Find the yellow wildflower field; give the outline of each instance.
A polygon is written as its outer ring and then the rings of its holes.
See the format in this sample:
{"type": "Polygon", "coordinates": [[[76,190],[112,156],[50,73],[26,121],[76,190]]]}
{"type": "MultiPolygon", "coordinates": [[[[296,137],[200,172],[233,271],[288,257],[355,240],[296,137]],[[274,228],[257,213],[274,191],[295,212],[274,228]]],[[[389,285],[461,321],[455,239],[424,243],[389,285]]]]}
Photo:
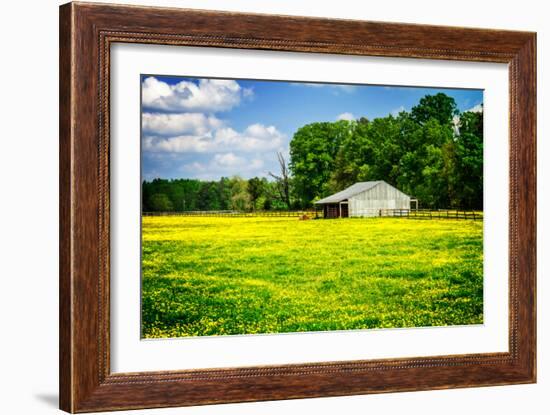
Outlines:
{"type": "Polygon", "coordinates": [[[483,223],[467,220],[417,220],[398,218],[373,218],[300,221],[296,218],[278,217],[200,217],[178,216],[153,217],[145,216],[142,223],[142,337],[151,338],[383,328],[478,324],[483,323],[483,223]]]}

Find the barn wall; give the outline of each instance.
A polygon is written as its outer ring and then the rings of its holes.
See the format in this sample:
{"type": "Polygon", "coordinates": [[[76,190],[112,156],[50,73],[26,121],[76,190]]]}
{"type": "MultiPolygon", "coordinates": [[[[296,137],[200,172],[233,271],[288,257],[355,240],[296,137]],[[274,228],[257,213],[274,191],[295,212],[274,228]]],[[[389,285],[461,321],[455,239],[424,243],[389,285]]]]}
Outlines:
{"type": "Polygon", "coordinates": [[[358,194],[349,199],[349,216],[352,217],[378,216],[380,209],[410,209],[410,197],[386,183],[380,183],[375,187],[358,194]]]}

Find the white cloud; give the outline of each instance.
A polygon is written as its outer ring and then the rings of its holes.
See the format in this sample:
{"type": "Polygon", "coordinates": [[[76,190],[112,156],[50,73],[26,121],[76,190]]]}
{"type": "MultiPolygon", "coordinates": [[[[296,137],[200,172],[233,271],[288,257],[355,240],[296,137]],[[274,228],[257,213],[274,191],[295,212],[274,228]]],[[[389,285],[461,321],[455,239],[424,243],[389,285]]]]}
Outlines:
{"type": "Polygon", "coordinates": [[[244,98],[252,99],[254,96],[254,92],[252,88],[244,88],[242,93],[244,98]]]}
{"type": "MultiPolygon", "coordinates": [[[[455,135],[460,135],[460,128],[461,124],[460,119],[460,115],[454,115],[452,120],[453,126],[453,128],[455,135]]],[[[482,113],[483,111],[483,104],[478,104],[473,107],[467,110],[463,111],[463,113],[468,112],[478,113],[482,113]]]]}
{"type": "Polygon", "coordinates": [[[216,149],[222,148],[233,149],[248,152],[274,150],[279,148],[283,143],[285,135],[280,132],[273,126],[265,126],[261,124],[255,124],[248,126],[241,134],[230,127],[222,128],[217,130],[214,135],[213,144],[216,149]]]}
{"type": "Polygon", "coordinates": [[[391,115],[395,117],[397,117],[401,112],[405,111],[405,107],[403,106],[399,106],[401,107],[395,108],[395,109],[391,111],[391,115]]]}
{"type": "Polygon", "coordinates": [[[169,152],[182,153],[186,152],[201,153],[217,153],[227,151],[256,152],[260,152],[272,150],[277,150],[282,147],[285,139],[285,135],[277,130],[274,126],[265,126],[261,124],[254,124],[247,127],[243,132],[239,132],[229,127],[224,127],[210,131],[206,134],[200,135],[192,135],[190,134],[171,137],[165,137],[153,135],[143,137],[143,144],[144,150],[152,152],[169,152]]]}
{"type": "Polygon", "coordinates": [[[216,154],[213,159],[213,161],[217,166],[230,167],[242,166],[245,162],[244,158],[236,156],[233,152],[228,153],[216,154]]]}
{"type": "Polygon", "coordinates": [[[215,154],[209,161],[203,162],[193,162],[182,166],[181,171],[187,173],[192,173],[194,177],[200,178],[206,180],[216,180],[223,176],[228,177],[232,176],[236,174],[244,177],[263,176],[266,174],[264,161],[260,157],[251,158],[237,155],[232,152],[215,154]]]}
{"type": "Polygon", "coordinates": [[[223,125],[223,122],[214,116],[208,116],[202,113],[186,113],[172,114],[150,113],[142,113],[142,126],[143,132],[147,134],[164,135],[180,135],[184,134],[201,135],[205,135],[214,129],[219,128],[223,125]]]}
{"type": "Polygon", "coordinates": [[[171,153],[196,152],[200,153],[209,151],[211,147],[211,142],[207,137],[193,136],[179,136],[166,138],[157,136],[145,136],[143,139],[143,150],[150,152],[164,152],[171,153]]]}
{"type": "Polygon", "coordinates": [[[340,92],[350,93],[354,92],[358,87],[355,85],[338,84],[322,83],[295,82],[290,84],[296,86],[301,86],[315,88],[328,88],[334,90],[335,92],[342,91],[340,92]]]}
{"type": "Polygon", "coordinates": [[[348,93],[350,93],[354,92],[357,88],[357,86],[351,85],[332,85],[332,88],[348,93]]]}
{"type": "Polygon", "coordinates": [[[242,171],[250,171],[259,169],[263,167],[264,163],[262,159],[258,158],[249,159],[247,158],[238,156],[231,152],[229,153],[223,153],[214,155],[209,167],[216,169],[216,168],[221,169],[229,168],[233,169],[238,168],[242,171]]]}
{"type": "Polygon", "coordinates": [[[337,120],[344,120],[351,121],[355,119],[355,115],[349,112],[345,112],[343,113],[342,113],[337,116],[337,120]]]}
{"type": "Polygon", "coordinates": [[[482,104],[478,104],[473,107],[463,112],[470,112],[479,113],[483,112],[483,106],[482,104]]]}
{"type": "Polygon", "coordinates": [[[198,83],[186,81],[182,81],[174,85],[170,85],[151,76],[145,79],[142,84],[142,102],[145,107],[167,111],[202,111],[211,112],[226,111],[238,105],[244,97],[249,97],[254,93],[249,89],[243,89],[236,81],[232,80],[200,79],[198,83]]]}

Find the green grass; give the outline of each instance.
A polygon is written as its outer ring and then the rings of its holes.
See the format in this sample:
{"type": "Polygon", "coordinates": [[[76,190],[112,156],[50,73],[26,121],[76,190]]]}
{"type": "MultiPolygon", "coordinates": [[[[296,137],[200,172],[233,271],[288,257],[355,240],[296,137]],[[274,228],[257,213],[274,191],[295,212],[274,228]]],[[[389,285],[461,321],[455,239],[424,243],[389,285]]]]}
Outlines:
{"type": "Polygon", "coordinates": [[[478,324],[483,322],[483,274],[482,223],[473,221],[392,219],[388,218],[321,220],[300,221],[295,218],[143,217],[142,336],[147,338],[381,328],[478,324]]]}

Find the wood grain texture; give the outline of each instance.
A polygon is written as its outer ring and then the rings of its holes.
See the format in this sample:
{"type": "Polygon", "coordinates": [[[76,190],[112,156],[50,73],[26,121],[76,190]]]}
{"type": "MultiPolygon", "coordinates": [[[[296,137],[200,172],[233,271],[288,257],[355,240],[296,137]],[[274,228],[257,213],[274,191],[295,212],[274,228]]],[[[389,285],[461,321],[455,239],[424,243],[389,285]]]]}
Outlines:
{"type": "Polygon", "coordinates": [[[536,37],[534,33],[326,19],[80,3],[70,3],[60,8],[60,407],[67,412],[77,412],[206,404],[211,403],[267,400],[534,382],[536,370],[535,327],[536,174],[535,170],[536,132],[536,37]],[[110,44],[118,42],[179,45],[418,58],[509,63],[510,70],[510,314],[509,353],[303,364],[276,366],[137,373],[110,373],[109,310],[109,93],[110,44]]]}
{"type": "Polygon", "coordinates": [[[60,79],[59,92],[60,111],[59,116],[60,145],[59,164],[60,175],[59,180],[60,195],[59,204],[59,246],[60,250],[59,267],[60,272],[59,295],[59,347],[60,351],[59,372],[63,379],[60,383],[60,390],[59,397],[60,407],[68,411],[72,409],[72,386],[73,382],[72,359],[72,316],[71,259],[72,249],[70,229],[71,221],[71,177],[72,127],[71,123],[73,118],[71,106],[72,99],[71,74],[72,38],[72,22],[70,8],[66,7],[60,9],[60,30],[59,75],[60,79]]]}

